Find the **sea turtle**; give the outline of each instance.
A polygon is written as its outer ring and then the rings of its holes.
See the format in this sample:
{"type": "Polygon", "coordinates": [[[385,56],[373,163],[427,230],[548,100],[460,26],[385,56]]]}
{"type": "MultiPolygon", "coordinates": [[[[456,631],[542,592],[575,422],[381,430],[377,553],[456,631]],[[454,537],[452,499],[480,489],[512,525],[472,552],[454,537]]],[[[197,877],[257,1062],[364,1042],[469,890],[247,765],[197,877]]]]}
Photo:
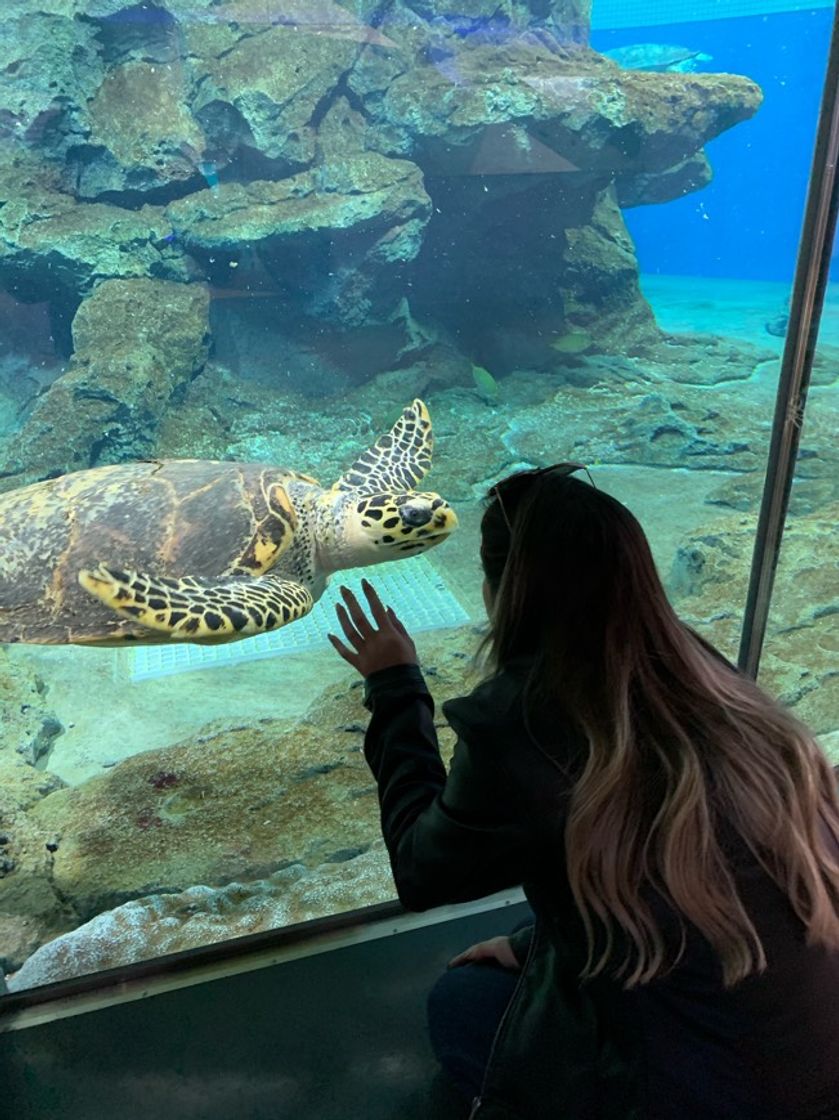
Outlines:
{"type": "Polygon", "coordinates": [[[222,461],[164,460],[103,466],[44,481],[0,495],[0,642],[118,644],[128,640],[142,644],[174,640],[217,642],[235,640],[286,625],[304,616],[322,593],[330,574],[340,569],[410,556],[441,543],[457,525],[456,515],[440,495],[412,490],[431,467],[432,425],[424,402],[415,399],[402,413],[389,433],[377,439],[328,490],[306,474],[265,465],[222,461]]]}
{"type": "Polygon", "coordinates": [[[615,48],[602,53],[623,68],[628,69],[661,72],[692,72],[697,70],[699,64],[712,61],[711,55],[685,47],[667,44],[644,43],[615,48]]]}

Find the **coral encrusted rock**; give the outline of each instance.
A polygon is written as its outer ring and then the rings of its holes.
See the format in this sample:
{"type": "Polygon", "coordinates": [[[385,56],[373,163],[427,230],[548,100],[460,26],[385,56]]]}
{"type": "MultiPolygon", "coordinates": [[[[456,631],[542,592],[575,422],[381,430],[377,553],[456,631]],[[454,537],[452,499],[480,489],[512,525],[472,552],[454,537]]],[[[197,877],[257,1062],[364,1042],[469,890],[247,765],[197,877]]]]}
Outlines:
{"type": "Polygon", "coordinates": [[[73,323],[74,353],[68,369],[37,402],[18,435],[11,442],[2,484],[7,488],[51,475],[103,463],[147,456],[153,450],[156,428],[175,394],[201,370],[206,359],[208,343],[208,292],[203,286],[151,280],[112,280],[102,283],[80,307],[73,323]]]}

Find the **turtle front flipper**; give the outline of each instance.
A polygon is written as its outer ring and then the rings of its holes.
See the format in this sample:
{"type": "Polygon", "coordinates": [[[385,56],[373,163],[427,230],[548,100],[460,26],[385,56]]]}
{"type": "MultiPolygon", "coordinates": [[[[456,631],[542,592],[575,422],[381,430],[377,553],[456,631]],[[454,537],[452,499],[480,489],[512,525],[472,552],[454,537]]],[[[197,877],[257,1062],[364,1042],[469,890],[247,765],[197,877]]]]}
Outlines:
{"type": "Polygon", "coordinates": [[[355,490],[361,495],[387,492],[404,492],[413,490],[430,469],[433,444],[431,420],[425,404],[416,398],[403,412],[389,433],[380,437],[372,447],[366,450],[332,486],[332,491],[355,490]]]}
{"type": "Polygon", "coordinates": [[[226,642],[276,629],[306,615],[313,606],[312,595],[303,585],[269,573],[256,579],[232,579],[216,583],[191,577],[177,579],[114,569],[99,565],[95,570],[80,570],[78,578],[82,587],[109,608],[147,628],[168,634],[171,639],[198,642],[226,642]]]}

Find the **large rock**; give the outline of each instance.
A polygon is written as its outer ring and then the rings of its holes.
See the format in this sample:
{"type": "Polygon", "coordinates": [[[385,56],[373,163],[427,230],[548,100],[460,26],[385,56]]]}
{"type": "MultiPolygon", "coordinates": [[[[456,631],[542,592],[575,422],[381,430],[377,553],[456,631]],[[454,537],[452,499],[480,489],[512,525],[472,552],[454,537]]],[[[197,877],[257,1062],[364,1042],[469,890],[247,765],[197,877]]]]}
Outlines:
{"type": "MultiPolygon", "coordinates": [[[[162,0],[154,5],[120,4],[118,0],[44,0],[34,24],[13,0],[15,46],[9,61],[29,82],[6,90],[22,120],[20,146],[34,149],[36,170],[0,176],[0,281],[19,299],[51,301],[55,337],[65,337],[75,307],[102,279],[208,280],[220,298],[258,294],[290,353],[308,355],[294,328],[318,335],[311,385],[337,387],[412,363],[438,341],[494,373],[553,369],[555,352],[652,354],[661,338],[637,284],[637,260],[618,207],[668,199],[704,185],[710,175],[702,144],[755,111],[761,94],[753,82],[729,75],[648,74],[622,70],[586,47],[588,0],[455,0],[451,3],[308,0],[162,0]],[[42,40],[52,25],[66,53],[51,91],[42,40]],[[402,297],[410,292],[410,312],[397,323],[402,297]]],[[[156,409],[113,392],[109,379],[97,401],[92,369],[82,379],[81,427],[70,416],[68,442],[80,444],[94,427],[105,427],[105,458],[150,452],[156,409]],[[127,425],[119,434],[108,399],[116,395],[127,425]]],[[[57,426],[56,401],[78,379],[78,362],[33,411],[57,426]]],[[[48,439],[34,473],[55,470],[48,439]]],[[[21,438],[30,451],[29,432],[46,430],[30,419],[21,438]]],[[[84,462],[81,446],[68,461],[84,462]]],[[[87,457],[100,462],[99,445],[87,457]]]]}
{"type": "Polygon", "coordinates": [[[701,189],[710,183],[713,175],[710,163],[704,151],[699,151],[661,172],[649,174],[627,174],[619,176],[616,181],[617,200],[622,209],[641,205],[661,204],[677,199],[701,189]]]}
{"type": "Polygon", "coordinates": [[[7,761],[12,751],[32,768],[44,769],[55,741],[65,728],[50,708],[47,700],[48,686],[40,675],[11,660],[5,648],[0,645],[0,757],[7,761]]]}
{"type": "Polygon", "coordinates": [[[208,292],[203,286],[150,280],[111,280],[100,284],[91,297],[82,304],[73,323],[74,355],[67,370],[38,400],[20,432],[10,441],[3,481],[5,488],[96,464],[143,457],[153,453],[157,425],[176,394],[201,370],[208,352],[208,292]]]}
{"type": "MultiPolygon", "coordinates": [[[[42,943],[130,899],[141,900],[47,952],[40,960],[83,961],[66,975],[340,911],[394,896],[388,865],[381,843],[376,786],[360,751],[366,719],[358,683],[347,681],[314,694],[309,712],[294,722],[268,719],[245,725],[211,725],[175,746],[132,756],[75,788],[30,790],[31,797],[0,797],[0,865],[7,859],[6,877],[0,872],[0,967],[15,968],[42,943]],[[123,921],[137,925],[137,939],[90,958],[92,931],[124,928],[123,921]]],[[[427,674],[443,696],[467,691],[470,661],[462,646],[472,644],[473,636],[457,631],[430,636],[424,643],[427,674]]],[[[440,727],[443,755],[450,758],[453,733],[440,727]]],[[[108,727],[99,749],[107,755],[108,727]]],[[[7,776],[0,755],[0,778],[7,776]]]]}
{"type": "Polygon", "coordinates": [[[179,893],[150,895],[112,909],[43,946],[26,960],[22,968],[8,979],[9,990],[16,991],[225,940],[271,930],[393,899],[395,891],[386,851],[380,840],[366,852],[309,870],[297,863],[264,879],[245,883],[235,882],[221,888],[194,886],[179,893]]]}
{"type": "MultiPolygon", "coordinates": [[[[512,43],[507,46],[451,46],[451,57],[416,66],[394,80],[382,97],[368,99],[369,113],[384,126],[383,142],[396,144],[396,153],[414,156],[423,167],[429,162],[442,172],[450,159],[458,165],[478,153],[486,126],[514,123],[525,127],[528,134],[580,170],[637,174],[663,172],[694,154],[711,138],[756,113],[762,98],[759,87],[748,79],[732,75],[658,74],[622,70],[609,60],[582,47],[550,49],[512,43]]],[[[520,169],[527,172],[530,155],[523,146],[520,169]]]]}
{"type": "Polygon", "coordinates": [[[293,863],[312,867],[367,848],[378,836],[378,811],[374,785],[358,750],[359,735],[331,726],[327,737],[316,727],[291,728],[276,721],[263,721],[260,725],[204,734],[191,742],[135,756],[75,789],[59,790],[35,806],[28,815],[39,828],[57,834],[59,846],[55,854],[54,879],[61,892],[85,919],[123,901],[163,890],[182,889],[196,883],[219,886],[236,879],[262,878],[293,863]]]}
{"type": "Polygon", "coordinates": [[[6,3],[3,8],[3,32],[0,38],[0,133],[6,145],[10,141],[40,149],[54,158],[60,158],[84,127],[84,105],[101,81],[104,68],[99,52],[94,23],[72,19],[72,13],[61,12],[61,5],[18,3],[11,0],[11,11],[6,3]]]}
{"type": "Polygon", "coordinates": [[[189,81],[180,62],[138,61],[126,62],[110,69],[87,108],[90,130],[83,147],[70,152],[69,161],[74,179],[73,188],[79,197],[93,197],[109,192],[143,192],[194,179],[203,186],[205,136],[186,105],[189,81]]]}
{"type": "MultiPolygon", "coordinates": [[[[360,750],[366,718],[359,688],[341,684],[316,695],[306,717],[295,722],[266,719],[245,726],[211,727],[176,745],[135,755],[75,788],[59,790],[33,805],[28,814],[30,825],[56,837],[53,872],[54,885],[85,919],[127,900],[162,891],[182,890],[197,883],[212,886],[264,878],[295,864],[311,871],[323,864],[340,863],[368,849],[380,836],[376,786],[360,750]]],[[[437,644],[441,655],[429,669],[439,687],[452,694],[464,689],[465,660],[437,644]]],[[[446,757],[450,754],[453,736],[446,730],[442,736],[446,757]]]]}
{"type": "MultiPolygon", "coordinates": [[[[55,887],[52,876],[54,837],[30,817],[10,794],[3,790],[0,794],[0,969],[5,970],[17,966],[43,942],[77,925],[80,919],[67,904],[55,887]]],[[[5,770],[0,765],[0,775],[5,770]]]]}
{"type": "Polygon", "coordinates": [[[397,301],[397,271],[418,253],[431,206],[416,165],[368,152],[276,182],[258,181],[247,184],[225,184],[171,204],[165,212],[185,248],[208,267],[214,264],[217,277],[230,277],[229,264],[250,248],[256,248],[263,263],[283,290],[295,293],[295,308],[328,320],[358,327],[384,309],[392,311],[397,301]],[[324,269],[324,247],[328,242],[332,256],[328,269],[324,269]]]}
{"type": "Polygon", "coordinates": [[[90,292],[96,283],[106,279],[148,277],[187,279],[188,267],[179,248],[167,240],[172,231],[161,209],[149,206],[136,211],[103,204],[82,204],[57,189],[56,171],[27,157],[0,167],[0,281],[5,289],[23,301],[49,300],[73,304],[90,292]]]}
{"type": "Polygon", "coordinates": [[[281,159],[298,166],[311,162],[315,156],[316,128],[313,119],[318,108],[334,94],[339,82],[359,53],[360,45],[342,37],[308,32],[305,28],[278,25],[253,36],[244,37],[220,57],[203,60],[198,91],[192,109],[204,125],[212,142],[227,147],[231,146],[231,128],[238,132],[235,140],[256,149],[268,158],[281,159]]]}
{"type": "MultiPolygon", "coordinates": [[[[833,552],[839,503],[833,502],[810,514],[791,517],[786,524],[760,671],[760,683],[777,696],[818,734],[835,732],[839,713],[839,675],[836,656],[839,651],[839,583],[835,566],[824,561],[833,552]]],[[[734,657],[746,596],[756,521],[751,514],[737,520],[713,521],[690,534],[676,554],[669,579],[682,616],[697,626],[729,655],[734,657]]]]}

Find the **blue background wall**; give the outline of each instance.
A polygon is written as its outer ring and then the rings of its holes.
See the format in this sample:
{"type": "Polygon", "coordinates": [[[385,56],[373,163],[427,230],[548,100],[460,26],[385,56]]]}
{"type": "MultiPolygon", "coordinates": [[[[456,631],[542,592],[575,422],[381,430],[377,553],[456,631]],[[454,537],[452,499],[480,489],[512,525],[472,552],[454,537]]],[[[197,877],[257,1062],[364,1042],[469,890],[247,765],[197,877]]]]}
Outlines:
{"type": "Polygon", "coordinates": [[[592,32],[592,45],[597,51],[642,42],[675,43],[711,54],[714,60],[699,69],[743,74],[758,82],[766,98],[756,117],[729,130],[706,148],[716,174],[709,188],[665,205],[638,207],[624,213],[636,243],[643,273],[702,275],[790,281],[793,272],[833,14],[832,9],[821,9],[764,16],[592,32]]]}

